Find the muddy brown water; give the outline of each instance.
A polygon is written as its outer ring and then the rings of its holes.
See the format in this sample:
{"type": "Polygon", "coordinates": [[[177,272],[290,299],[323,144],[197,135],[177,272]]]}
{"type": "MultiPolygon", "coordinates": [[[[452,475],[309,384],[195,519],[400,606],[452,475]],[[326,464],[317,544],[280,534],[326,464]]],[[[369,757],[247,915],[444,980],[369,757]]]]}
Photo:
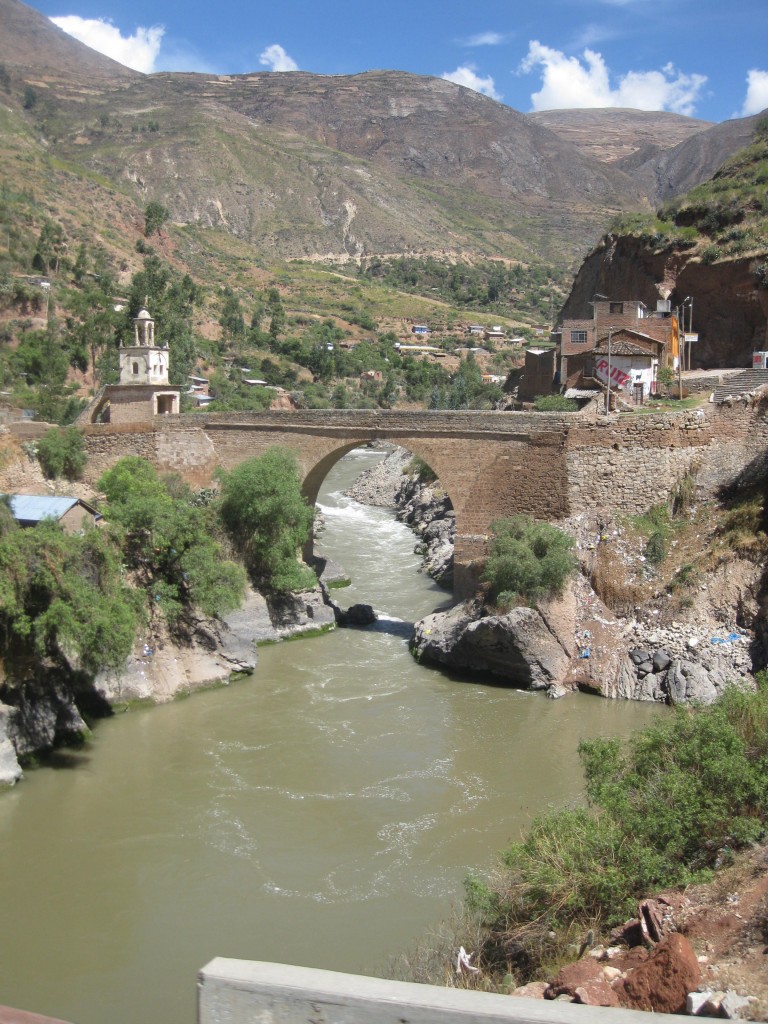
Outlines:
{"type": "Polygon", "coordinates": [[[137,709],[99,724],[86,751],[60,754],[51,766],[30,771],[18,786],[0,794],[0,1002],[83,1024],[193,1024],[196,971],[216,955],[372,974],[451,912],[467,870],[487,865],[546,806],[582,797],[576,746],[581,737],[627,733],[651,721],[658,708],[580,696],[555,701],[481,680],[460,680],[416,663],[407,651],[408,623],[446,602],[446,594],[419,573],[413,535],[386,511],[359,506],[341,494],[358,473],[382,456],[358,450],[330,473],[320,497],[327,523],[321,546],[350,572],[354,586],[335,592],[342,606],[366,600],[382,613],[376,629],[348,630],[263,648],[253,677],[161,707],[137,709]]]}

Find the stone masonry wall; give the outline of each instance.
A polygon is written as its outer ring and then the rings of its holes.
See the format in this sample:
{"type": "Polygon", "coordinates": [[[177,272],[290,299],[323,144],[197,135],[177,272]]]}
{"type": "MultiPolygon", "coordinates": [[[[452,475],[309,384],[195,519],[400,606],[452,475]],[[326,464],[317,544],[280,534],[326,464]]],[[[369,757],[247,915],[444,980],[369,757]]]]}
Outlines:
{"type": "Polygon", "coordinates": [[[701,495],[710,498],[723,486],[749,482],[768,468],[768,421],[765,402],[743,401],[729,407],[712,405],[683,414],[621,416],[573,427],[569,432],[567,458],[570,506],[573,513],[604,508],[629,514],[641,513],[664,499],[689,469],[694,469],[701,495]]]}

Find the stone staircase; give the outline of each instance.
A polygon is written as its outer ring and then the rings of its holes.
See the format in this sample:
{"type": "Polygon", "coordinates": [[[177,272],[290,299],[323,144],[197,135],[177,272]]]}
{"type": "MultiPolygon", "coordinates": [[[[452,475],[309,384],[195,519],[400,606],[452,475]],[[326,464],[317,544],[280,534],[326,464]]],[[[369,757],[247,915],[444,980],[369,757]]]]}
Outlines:
{"type": "Polygon", "coordinates": [[[751,393],[761,387],[768,386],[768,369],[748,369],[741,373],[731,376],[715,388],[713,396],[714,403],[718,404],[723,402],[730,397],[734,398],[751,393]]]}

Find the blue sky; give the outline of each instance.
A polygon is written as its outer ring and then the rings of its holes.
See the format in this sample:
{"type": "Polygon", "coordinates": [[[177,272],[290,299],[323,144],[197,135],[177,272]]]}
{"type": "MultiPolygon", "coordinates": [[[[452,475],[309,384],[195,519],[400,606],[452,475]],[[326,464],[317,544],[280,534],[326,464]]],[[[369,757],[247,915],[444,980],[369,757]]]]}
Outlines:
{"type": "Polygon", "coordinates": [[[265,2],[178,0],[39,0],[32,5],[89,45],[140,71],[200,71],[224,74],[298,69],[323,74],[349,74],[372,69],[393,69],[450,78],[523,112],[564,107],[619,106],[673,111],[715,122],[768,109],[768,7],[765,0],[533,0],[523,3],[506,0],[389,0],[365,3],[360,0],[272,0],[265,2]]]}

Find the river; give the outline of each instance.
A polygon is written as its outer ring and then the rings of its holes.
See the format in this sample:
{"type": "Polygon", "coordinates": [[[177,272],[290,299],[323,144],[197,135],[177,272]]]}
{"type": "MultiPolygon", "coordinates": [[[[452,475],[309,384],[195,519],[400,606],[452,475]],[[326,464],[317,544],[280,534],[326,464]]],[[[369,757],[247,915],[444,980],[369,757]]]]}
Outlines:
{"type": "Polygon", "coordinates": [[[194,1024],[195,972],[214,956],[275,961],[372,974],[451,911],[468,868],[483,868],[546,805],[579,798],[582,789],[575,746],[581,737],[628,732],[649,722],[659,709],[577,695],[559,701],[478,681],[466,682],[417,664],[407,651],[407,624],[444,603],[447,595],[419,573],[412,534],[385,510],[365,508],[341,493],[380,454],[358,450],[331,472],[318,499],[327,519],[322,548],[349,571],[354,585],[335,594],[343,606],[365,600],[382,612],[375,630],[347,630],[262,648],[254,676],[165,706],[135,710],[99,723],[86,750],[58,754],[51,765],[32,771],[12,790],[0,793],[0,1002],[83,1024],[194,1024]]]}

